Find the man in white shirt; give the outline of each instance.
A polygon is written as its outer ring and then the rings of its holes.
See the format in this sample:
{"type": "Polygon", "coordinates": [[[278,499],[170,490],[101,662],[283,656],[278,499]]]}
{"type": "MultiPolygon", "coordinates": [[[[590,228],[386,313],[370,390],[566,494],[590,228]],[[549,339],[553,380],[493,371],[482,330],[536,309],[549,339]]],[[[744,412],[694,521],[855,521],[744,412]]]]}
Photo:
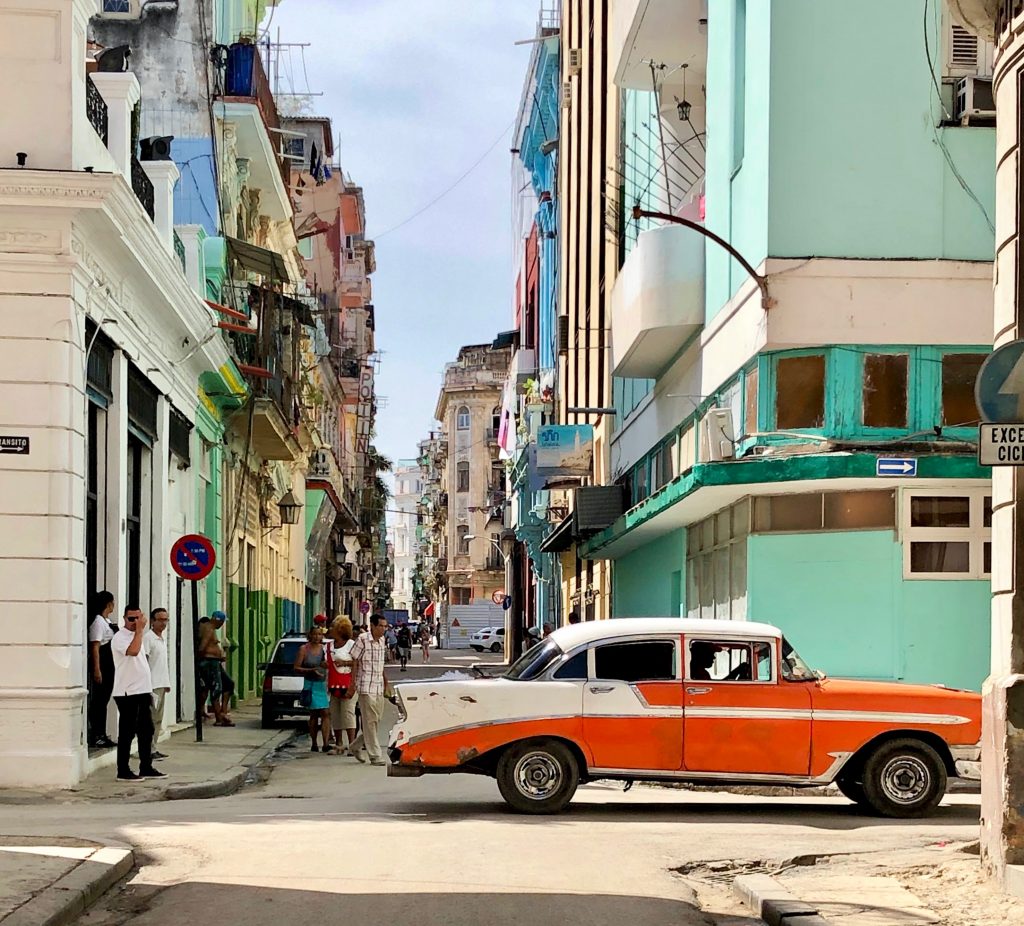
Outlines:
{"type": "MultiPolygon", "coordinates": [[[[154,730],[152,741],[154,745],[159,742],[163,729],[165,698],[170,689],[169,666],[166,641],[163,636],[169,621],[168,612],[163,608],[156,608],[150,613],[151,628],[146,632],[145,647],[151,674],[152,688],[152,699],[151,712],[154,730]]],[[[152,755],[153,760],[165,759],[166,755],[154,749],[152,755]]]]}
{"type": "Polygon", "coordinates": [[[117,781],[135,781],[141,778],[165,778],[165,774],[155,769],[152,764],[152,749],[153,727],[151,710],[153,685],[145,648],[146,618],[139,609],[125,611],[124,625],[114,636],[110,644],[114,662],[114,677],[113,696],[119,712],[117,755],[117,781]],[[141,771],[137,774],[130,769],[131,745],[137,736],[141,771]]]}
{"type": "Polygon", "coordinates": [[[370,634],[361,634],[357,640],[350,655],[354,662],[352,687],[346,695],[349,699],[357,692],[359,707],[362,720],[362,731],[356,741],[350,745],[350,753],[361,762],[366,762],[362,752],[364,744],[373,765],[385,765],[379,738],[379,725],[384,711],[386,690],[388,686],[385,670],[388,649],[385,637],[387,626],[386,617],[375,613],[370,620],[370,634]]]}

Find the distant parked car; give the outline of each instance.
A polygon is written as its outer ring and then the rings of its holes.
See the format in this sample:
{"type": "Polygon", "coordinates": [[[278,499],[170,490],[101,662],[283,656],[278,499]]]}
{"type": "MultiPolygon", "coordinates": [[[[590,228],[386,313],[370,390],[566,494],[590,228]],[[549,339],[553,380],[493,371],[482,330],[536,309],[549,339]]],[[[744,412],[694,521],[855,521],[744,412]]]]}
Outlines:
{"type": "Polygon", "coordinates": [[[299,632],[287,634],[277,641],[270,662],[260,664],[259,668],[264,671],[262,702],[262,728],[272,728],[285,716],[307,716],[308,710],[299,705],[299,697],[302,691],[304,679],[293,667],[298,651],[306,641],[305,635],[299,632]]]}
{"type": "Polygon", "coordinates": [[[490,628],[485,628],[473,634],[470,639],[470,644],[473,649],[478,652],[483,652],[488,649],[493,653],[498,653],[503,651],[504,647],[505,627],[492,627],[490,628]]]}

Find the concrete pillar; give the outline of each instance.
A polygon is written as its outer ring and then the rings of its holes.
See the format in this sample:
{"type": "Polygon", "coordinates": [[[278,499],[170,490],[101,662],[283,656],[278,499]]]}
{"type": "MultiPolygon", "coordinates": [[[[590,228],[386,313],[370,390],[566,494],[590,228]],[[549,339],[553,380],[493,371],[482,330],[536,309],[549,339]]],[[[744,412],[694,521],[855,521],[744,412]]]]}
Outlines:
{"type": "Polygon", "coordinates": [[[109,73],[97,73],[92,74],[92,79],[108,106],[108,148],[117,169],[128,178],[129,184],[131,179],[132,137],[132,111],[141,98],[141,88],[135,75],[131,72],[109,73]]]}
{"type": "Polygon", "coordinates": [[[202,242],[205,237],[205,231],[202,226],[193,224],[176,226],[176,230],[185,250],[185,272],[189,285],[201,298],[206,299],[206,289],[204,267],[202,256],[202,242]]]}
{"type": "Polygon", "coordinates": [[[106,169],[102,142],[87,118],[86,99],[85,44],[89,18],[99,11],[99,0],[0,0],[0,35],[3,39],[0,61],[0,87],[5,88],[3,104],[0,108],[0,136],[3,140],[0,167],[14,167],[16,152],[26,152],[28,169],[67,170],[92,165],[98,170],[106,169]]]}
{"type": "MultiPolygon", "coordinates": [[[[166,602],[170,570],[169,562],[170,550],[168,540],[169,528],[168,507],[170,468],[176,465],[170,461],[169,449],[169,427],[170,403],[164,395],[159,395],[157,402],[157,433],[152,455],[152,511],[150,525],[150,539],[152,554],[150,565],[150,597],[148,608],[160,606],[171,608],[166,602]]],[[[175,479],[184,479],[190,483],[189,473],[174,471],[175,479]]]]}
{"type": "Polygon", "coordinates": [[[126,538],[127,516],[127,469],[128,435],[127,378],[129,361],[123,351],[118,350],[113,353],[111,372],[113,398],[107,409],[107,435],[105,481],[106,505],[106,551],[104,567],[105,582],[98,583],[112,593],[115,599],[115,616],[120,616],[126,604],[127,584],[127,555],[126,538]]]}
{"type": "MultiPolygon", "coordinates": [[[[1007,886],[1024,872],[1012,866],[1024,865],[1024,469],[998,466],[993,471],[992,651],[990,676],[983,689],[982,797],[981,854],[985,868],[1007,886]]],[[[1024,49],[1024,37],[1005,37],[996,64],[995,80],[997,115],[997,189],[1004,192],[997,204],[996,240],[1001,243],[996,257],[994,322],[997,346],[1024,336],[1020,295],[1023,282],[1019,256],[1023,242],[1018,225],[1019,204],[1024,202],[1024,188],[1015,150],[1024,142],[1024,122],[1019,118],[1018,102],[1024,77],[1020,54],[1024,49]]]]}
{"type": "Polygon", "coordinates": [[[180,172],[175,162],[168,160],[142,161],[143,168],[154,186],[154,224],[162,242],[169,254],[174,255],[173,197],[175,186],[180,177],[180,172]]]}

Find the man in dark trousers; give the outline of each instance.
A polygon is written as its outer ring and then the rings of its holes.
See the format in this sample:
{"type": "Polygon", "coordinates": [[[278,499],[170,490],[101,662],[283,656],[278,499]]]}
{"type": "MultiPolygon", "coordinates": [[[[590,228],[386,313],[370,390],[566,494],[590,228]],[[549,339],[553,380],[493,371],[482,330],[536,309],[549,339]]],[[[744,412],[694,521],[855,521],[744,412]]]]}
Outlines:
{"type": "Polygon", "coordinates": [[[123,627],[114,635],[111,646],[114,663],[114,677],[113,696],[119,712],[117,755],[117,781],[133,781],[143,778],[163,778],[167,776],[152,765],[152,745],[154,730],[151,710],[153,685],[145,644],[146,619],[141,610],[135,608],[125,611],[123,627]],[[137,774],[130,769],[132,741],[137,738],[141,771],[137,774]]]}

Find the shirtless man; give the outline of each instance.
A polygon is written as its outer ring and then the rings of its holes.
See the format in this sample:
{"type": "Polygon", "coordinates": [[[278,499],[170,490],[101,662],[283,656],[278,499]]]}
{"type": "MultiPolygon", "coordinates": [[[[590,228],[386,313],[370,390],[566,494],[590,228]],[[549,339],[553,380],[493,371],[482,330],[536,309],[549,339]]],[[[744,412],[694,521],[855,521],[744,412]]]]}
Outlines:
{"type": "Polygon", "coordinates": [[[234,685],[224,668],[226,654],[217,635],[217,631],[223,626],[228,618],[223,611],[214,611],[210,620],[201,622],[199,634],[199,655],[200,695],[204,713],[207,697],[211,700],[214,712],[216,726],[236,726],[228,714],[229,699],[234,689],[234,685]]]}

